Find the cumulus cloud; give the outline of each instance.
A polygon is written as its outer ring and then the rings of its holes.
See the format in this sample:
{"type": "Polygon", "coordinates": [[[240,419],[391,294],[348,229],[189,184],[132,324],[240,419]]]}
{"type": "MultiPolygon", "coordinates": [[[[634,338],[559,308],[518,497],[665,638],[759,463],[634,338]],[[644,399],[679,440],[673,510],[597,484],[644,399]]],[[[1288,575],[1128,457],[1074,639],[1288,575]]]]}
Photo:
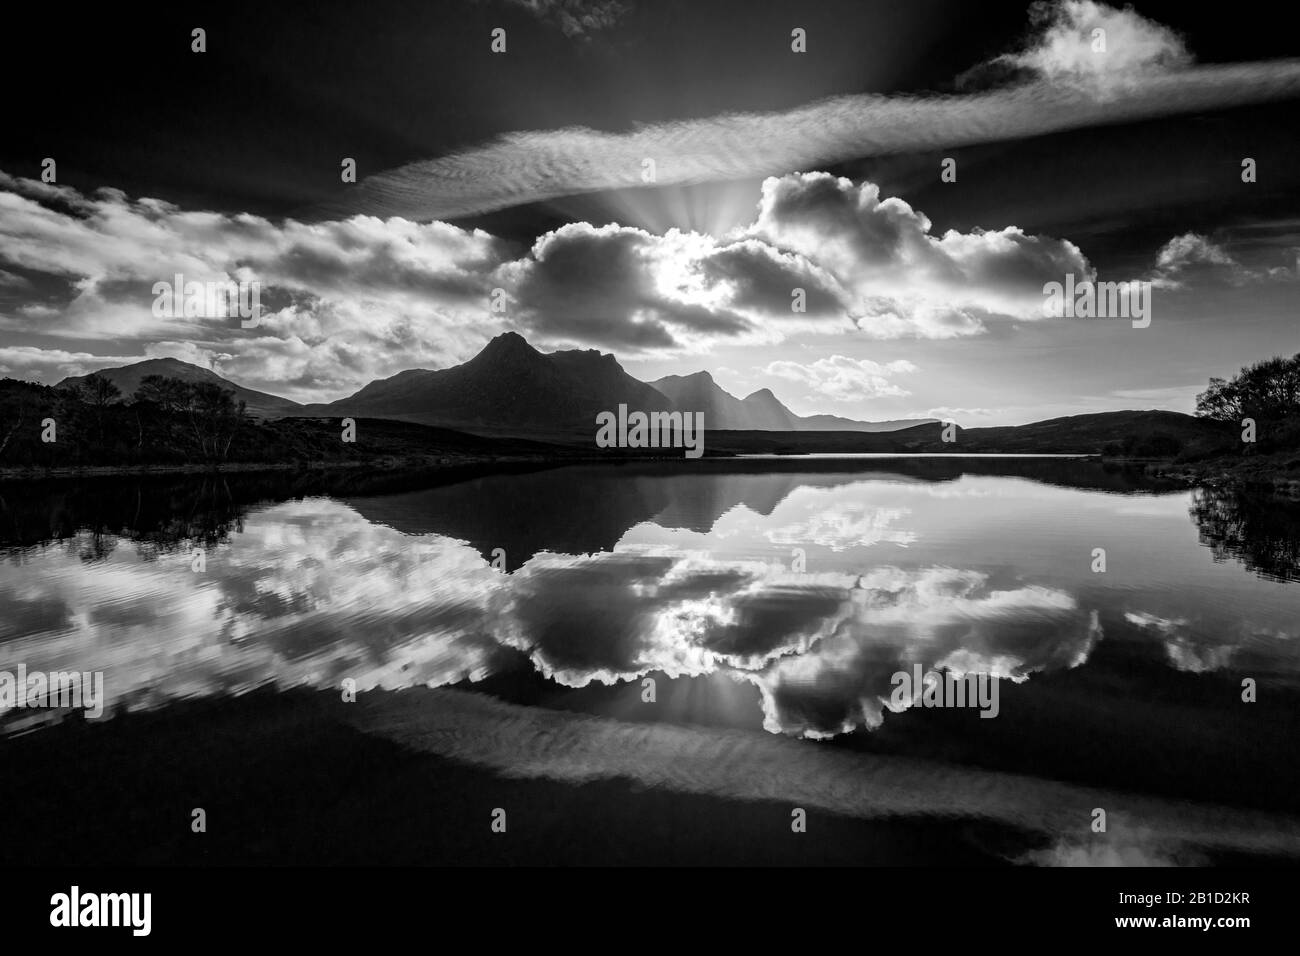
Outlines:
{"type": "MultiPolygon", "coordinates": [[[[441,366],[465,360],[495,333],[514,327],[545,347],[597,346],[625,355],[706,350],[718,342],[775,343],[796,332],[851,331],[855,325],[869,337],[947,337],[978,333],[993,316],[1040,317],[1042,282],[1065,271],[1088,274],[1088,261],[1069,241],[1025,234],[1017,228],[931,235],[929,219],[900,200],[881,196],[877,187],[813,172],[765,180],[753,224],[724,237],[574,222],[540,236],[530,249],[518,249],[478,229],[367,216],[315,223],[198,211],[105,189],[89,194],[0,174],[0,263],[44,274],[63,284],[63,300],[47,293],[0,313],[0,328],[75,341],[78,347],[45,358],[13,352],[8,361],[52,374],[100,354],[93,341],[135,342],[139,354],[169,342],[168,353],[254,386],[305,401],[332,399],[404,367],[441,366]],[[187,282],[259,282],[263,317],[255,328],[242,328],[238,318],[218,315],[173,318],[153,314],[153,286],[179,275],[187,282]],[[510,308],[503,315],[488,308],[496,289],[505,293],[510,308]]],[[[838,400],[906,394],[887,378],[912,369],[835,358],[809,367],[782,364],[775,372],[838,400]]]]}
{"type": "Polygon", "coordinates": [[[1194,285],[1200,286],[1217,284],[1237,286],[1264,281],[1294,281],[1300,278],[1300,248],[1290,245],[1279,248],[1268,246],[1236,255],[1223,243],[1197,233],[1189,232],[1172,238],[1158,250],[1151,280],[1158,287],[1176,289],[1194,285]]]}
{"type": "Polygon", "coordinates": [[[1054,3],[1038,2],[1029,9],[1034,31],[1026,48],[995,58],[994,63],[1028,71],[1039,78],[1054,83],[1077,84],[1093,92],[1111,94],[1161,72],[1186,69],[1194,60],[1180,36],[1169,28],[1141,16],[1129,6],[1121,10],[1092,0],[1060,0],[1054,3]]]}
{"type": "Polygon", "coordinates": [[[1197,66],[1174,32],[1133,12],[1083,0],[1066,1],[1036,8],[1031,37],[1019,50],[976,68],[976,73],[1015,73],[995,89],[947,95],[852,95],[829,99],[780,113],[740,113],[642,126],[623,133],[576,128],[510,133],[490,143],[457,153],[412,163],[368,177],[339,200],[344,210],[420,219],[457,217],[580,193],[641,187],[644,159],[655,161],[657,186],[762,177],[867,157],[984,143],[1286,98],[1300,93],[1300,60],[1197,66]],[[1105,52],[1094,50],[1095,29],[1105,29],[1105,52]]]}
{"type": "Polygon", "coordinates": [[[781,249],[812,257],[851,291],[851,309],[860,328],[869,335],[886,339],[910,334],[937,339],[982,332],[984,318],[995,314],[1030,319],[1042,316],[1042,286],[1068,273],[1090,278],[1095,272],[1079,248],[1067,240],[1028,235],[1013,225],[996,231],[948,232],[939,237],[930,234],[931,220],[899,198],[881,196],[878,186],[820,173],[803,173],[765,180],[756,223],[747,232],[781,249]]]}
{"type": "Polygon", "coordinates": [[[804,364],[788,360],[780,360],[771,363],[764,369],[765,373],[803,384],[812,393],[840,402],[855,402],[866,399],[909,395],[908,391],[892,381],[890,376],[918,371],[916,366],[904,359],[882,364],[867,360],[855,360],[839,354],[804,364]]]}
{"type": "Polygon", "coordinates": [[[0,376],[41,381],[52,383],[67,377],[87,374],[98,369],[122,366],[154,358],[172,357],[205,368],[216,370],[224,362],[234,358],[228,353],[218,353],[189,342],[167,342],[148,344],[139,354],[113,355],[26,346],[0,347],[0,376]]]}
{"type": "MultiPolygon", "coordinates": [[[[485,328],[492,271],[507,257],[503,243],[486,233],[444,224],[357,216],[346,220],[311,224],[288,220],[277,224],[261,217],[186,210],[149,198],[135,200],[108,188],[91,194],[0,174],[0,262],[60,278],[66,291],[63,302],[32,302],[0,315],[0,328],[86,342],[97,340],[137,341],[143,354],[151,343],[189,343],[187,361],[202,357],[224,374],[243,375],[242,383],[305,400],[335,397],[395,368],[459,360],[497,329],[485,328]],[[261,285],[262,323],[255,329],[240,329],[238,319],[221,316],[157,317],[152,309],[154,282],[172,282],[178,273],[188,282],[258,281],[261,285]]],[[[11,354],[7,360],[34,367],[43,363],[31,354],[11,354]]],[[[58,372],[70,359],[54,352],[43,364],[58,372]]]]}
{"type": "MultiPolygon", "coordinates": [[[[1081,251],[1067,240],[1028,235],[1016,227],[932,236],[930,219],[898,198],[881,197],[878,187],[818,172],[772,177],[763,182],[755,223],[721,239],[676,229],[659,236],[634,227],[572,223],[540,237],[527,256],[504,266],[498,276],[515,298],[517,320],[530,331],[552,340],[630,350],[701,347],[711,340],[777,341],[794,330],[841,331],[853,325],[872,338],[946,338],[981,333],[990,317],[1041,318],[1043,284],[1069,272],[1089,278],[1094,272],[1081,251]]],[[[800,381],[839,400],[906,394],[883,377],[912,369],[877,366],[836,357],[811,368],[779,362],[773,373],[800,381]]]]}
{"type": "Polygon", "coordinates": [[[775,341],[793,329],[845,328],[848,297],[832,275],[801,255],[786,253],[758,241],[721,242],[705,235],[672,230],[660,236],[632,227],[572,223],[541,236],[527,256],[502,268],[500,277],[515,299],[519,323],[545,339],[631,350],[695,347],[720,338],[775,341]],[[792,310],[792,290],[804,289],[806,309],[799,313],[792,310]]]}
{"type": "Polygon", "coordinates": [[[1177,286],[1183,284],[1185,278],[1193,273],[1208,273],[1234,279],[1242,274],[1242,266],[1227,251],[1204,236],[1189,232],[1171,239],[1157,252],[1155,274],[1166,286],[1177,286]]]}

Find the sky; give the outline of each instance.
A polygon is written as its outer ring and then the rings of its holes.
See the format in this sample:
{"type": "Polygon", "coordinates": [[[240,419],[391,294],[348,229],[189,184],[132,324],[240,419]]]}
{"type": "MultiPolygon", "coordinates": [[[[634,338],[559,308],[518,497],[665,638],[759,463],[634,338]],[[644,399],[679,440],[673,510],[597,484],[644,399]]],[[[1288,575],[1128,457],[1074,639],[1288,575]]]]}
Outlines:
{"type": "Polygon", "coordinates": [[[364,5],[324,2],[296,11],[240,2],[88,12],[61,30],[58,60],[44,56],[51,26],[41,10],[16,10],[0,74],[17,97],[0,140],[0,375],[46,382],[164,354],[211,368],[237,383],[303,401],[330,401],[407,368],[442,368],[469,359],[496,333],[518,330],[540,349],[598,348],[643,380],[705,369],[736,396],[769,387],[795,411],[874,419],[942,416],[973,427],[1124,408],[1191,410],[1208,380],[1275,354],[1293,354],[1300,275],[1299,61],[1295,41],[1266,3],[1196,11],[1183,4],[888,2],[646,2],[642,0],[449,0],[437,4],[378,1],[364,5]],[[1066,279],[1150,283],[1150,323],[1045,315],[1045,286],[1066,279]],[[262,315],[252,328],[229,316],[155,316],[153,286],[179,274],[187,281],[258,283],[262,315]]]}

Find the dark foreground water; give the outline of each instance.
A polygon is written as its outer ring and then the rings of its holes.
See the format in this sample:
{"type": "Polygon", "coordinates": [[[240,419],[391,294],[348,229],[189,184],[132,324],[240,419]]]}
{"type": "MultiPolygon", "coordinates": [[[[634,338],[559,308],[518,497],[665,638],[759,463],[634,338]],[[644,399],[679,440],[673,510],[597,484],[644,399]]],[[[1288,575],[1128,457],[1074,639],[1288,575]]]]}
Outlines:
{"type": "MultiPolygon", "coordinates": [[[[1199,863],[1300,860],[1300,775],[1293,760],[1300,719],[1300,504],[1275,498],[1207,490],[1163,490],[1091,461],[926,459],[573,466],[493,475],[103,479],[0,486],[0,671],[103,673],[104,717],[85,721],[65,709],[11,707],[0,716],[6,795],[23,805],[7,825],[66,833],[66,857],[107,861],[746,862],[1199,863]],[[945,709],[897,693],[898,677],[931,670],[996,678],[996,703],[945,709]],[[191,808],[228,807],[207,835],[191,833],[191,808]],[[41,778],[40,801],[22,800],[22,776],[41,778]],[[490,830],[496,809],[511,819],[505,835],[490,830]]],[[[13,862],[18,834],[1,834],[13,862]]]]}

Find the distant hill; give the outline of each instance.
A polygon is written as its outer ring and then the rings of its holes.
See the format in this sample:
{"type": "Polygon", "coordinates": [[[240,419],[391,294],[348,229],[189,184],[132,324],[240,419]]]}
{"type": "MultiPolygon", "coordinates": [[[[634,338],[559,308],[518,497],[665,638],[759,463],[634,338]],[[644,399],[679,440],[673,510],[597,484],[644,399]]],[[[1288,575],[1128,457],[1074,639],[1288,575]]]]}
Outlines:
{"type": "MultiPolygon", "coordinates": [[[[234,393],[236,401],[244,400],[249,413],[258,417],[276,417],[288,414],[301,407],[297,402],[237,385],[209,370],[174,358],[158,358],[118,367],[101,369],[94,373],[109,380],[121,390],[123,400],[130,400],[146,376],[157,375],[196,383],[203,382],[215,383],[234,393]]],[[[81,384],[89,375],[65,377],[56,387],[62,387],[81,384]]]]}
{"type": "Polygon", "coordinates": [[[915,427],[919,425],[937,423],[938,419],[929,418],[918,419],[887,420],[875,422],[858,421],[828,414],[796,417],[796,428],[801,431],[850,431],[873,432],[891,432],[915,427]]]}
{"type": "Polygon", "coordinates": [[[859,421],[831,415],[797,416],[768,389],[758,390],[743,399],[737,399],[718,385],[706,370],[685,376],[669,376],[650,382],[652,386],[669,398],[679,410],[703,411],[706,428],[714,430],[781,431],[841,431],[874,432],[891,431],[936,421],[932,419],[915,419],[874,422],[859,421]]]}
{"type": "Polygon", "coordinates": [[[1219,423],[1177,412],[1164,410],[1127,410],[1076,415],[1016,426],[986,427],[959,430],[962,447],[1006,453],[1097,453],[1156,458],[1182,454],[1203,454],[1232,446],[1235,432],[1219,423]]]}
{"type": "Polygon", "coordinates": [[[717,432],[708,436],[707,451],[714,454],[834,454],[857,453],[946,454],[1069,454],[1143,458],[1208,457],[1240,448],[1234,431],[1215,422],[1176,412],[1161,410],[1132,411],[1128,410],[1065,417],[1016,426],[955,429],[953,442],[943,442],[944,425],[937,422],[884,432],[867,434],[844,431],[777,433],[754,431],[717,432]]]}

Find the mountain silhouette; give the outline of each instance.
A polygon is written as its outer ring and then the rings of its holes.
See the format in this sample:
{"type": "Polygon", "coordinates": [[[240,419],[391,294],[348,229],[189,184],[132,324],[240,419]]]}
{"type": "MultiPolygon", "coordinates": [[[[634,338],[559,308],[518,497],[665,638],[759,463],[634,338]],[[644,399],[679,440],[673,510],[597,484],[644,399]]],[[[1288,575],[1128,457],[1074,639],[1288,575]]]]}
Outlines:
{"type": "Polygon", "coordinates": [[[631,410],[670,411],[670,401],[652,387],[626,374],[613,355],[592,350],[576,350],[542,354],[517,333],[507,332],[491,340],[480,353],[466,363],[443,370],[409,370],[369,384],[351,396],[326,404],[304,406],[297,414],[384,417],[477,430],[504,430],[523,427],[533,431],[593,430],[597,413],[626,404],[631,410]]]}
{"type": "Polygon", "coordinates": [[[797,416],[767,388],[756,391],[743,399],[737,399],[718,385],[706,370],[683,376],[670,375],[649,383],[670,399],[679,410],[703,411],[706,427],[715,429],[757,431],[849,431],[872,432],[893,431],[936,421],[932,419],[913,419],[876,422],[866,422],[830,415],[797,416]]]}
{"type": "Polygon", "coordinates": [[[891,431],[933,421],[929,419],[863,422],[828,415],[796,416],[768,389],[759,390],[742,400],[721,389],[706,370],[683,376],[668,376],[647,384],[629,375],[613,355],[589,349],[541,353],[517,333],[507,332],[494,337],[477,356],[460,365],[441,370],[413,369],[371,383],[350,396],[328,403],[302,406],[295,415],[393,418],[490,434],[590,434],[597,414],[626,405],[629,411],[703,413],[706,430],[791,431],[828,430],[870,432],[891,431]]]}
{"type": "MultiPolygon", "coordinates": [[[[349,396],[330,402],[305,405],[237,385],[209,370],[171,358],[151,360],[97,372],[115,383],[128,401],[146,375],[155,374],[196,382],[216,382],[245,402],[250,413],[262,417],[363,417],[392,419],[492,435],[562,436],[591,435],[599,412],[615,412],[623,404],[629,411],[703,413],[705,429],[770,432],[831,430],[845,432],[887,432],[935,421],[929,418],[869,423],[830,415],[797,416],[766,387],[740,400],[720,387],[707,371],[669,376],[647,384],[628,374],[613,355],[592,349],[541,353],[515,331],[497,335],[470,361],[443,370],[409,369],[369,383],[349,396]]],[[[64,379],[63,385],[84,381],[86,375],[64,379]]]]}
{"type": "Polygon", "coordinates": [[[668,376],[649,383],[655,388],[669,398],[677,409],[703,412],[707,428],[734,430],[790,430],[794,428],[795,416],[768,392],[769,401],[760,397],[761,393],[757,393],[744,400],[737,399],[717,385],[707,370],[684,376],[668,376]]]}
{"type": "MultiPolygon", "coordinates": [[[[241,386],[222,377],[213,371],[173,358],[156,358],[118,367],[101,369],[93,373],[107,379],[119,388],[123,400],[129,401],[146,376],[157,375],[193,383],[214,383],[233,393],[236,401],[244,401],[248,412],[257,417],[278,417],[290,414],[301,407],[298,402],[241,386]]],[[[90,375],[69,376],[58,383],[58,387],[67,387],[82,384],[90,375]]]]}

